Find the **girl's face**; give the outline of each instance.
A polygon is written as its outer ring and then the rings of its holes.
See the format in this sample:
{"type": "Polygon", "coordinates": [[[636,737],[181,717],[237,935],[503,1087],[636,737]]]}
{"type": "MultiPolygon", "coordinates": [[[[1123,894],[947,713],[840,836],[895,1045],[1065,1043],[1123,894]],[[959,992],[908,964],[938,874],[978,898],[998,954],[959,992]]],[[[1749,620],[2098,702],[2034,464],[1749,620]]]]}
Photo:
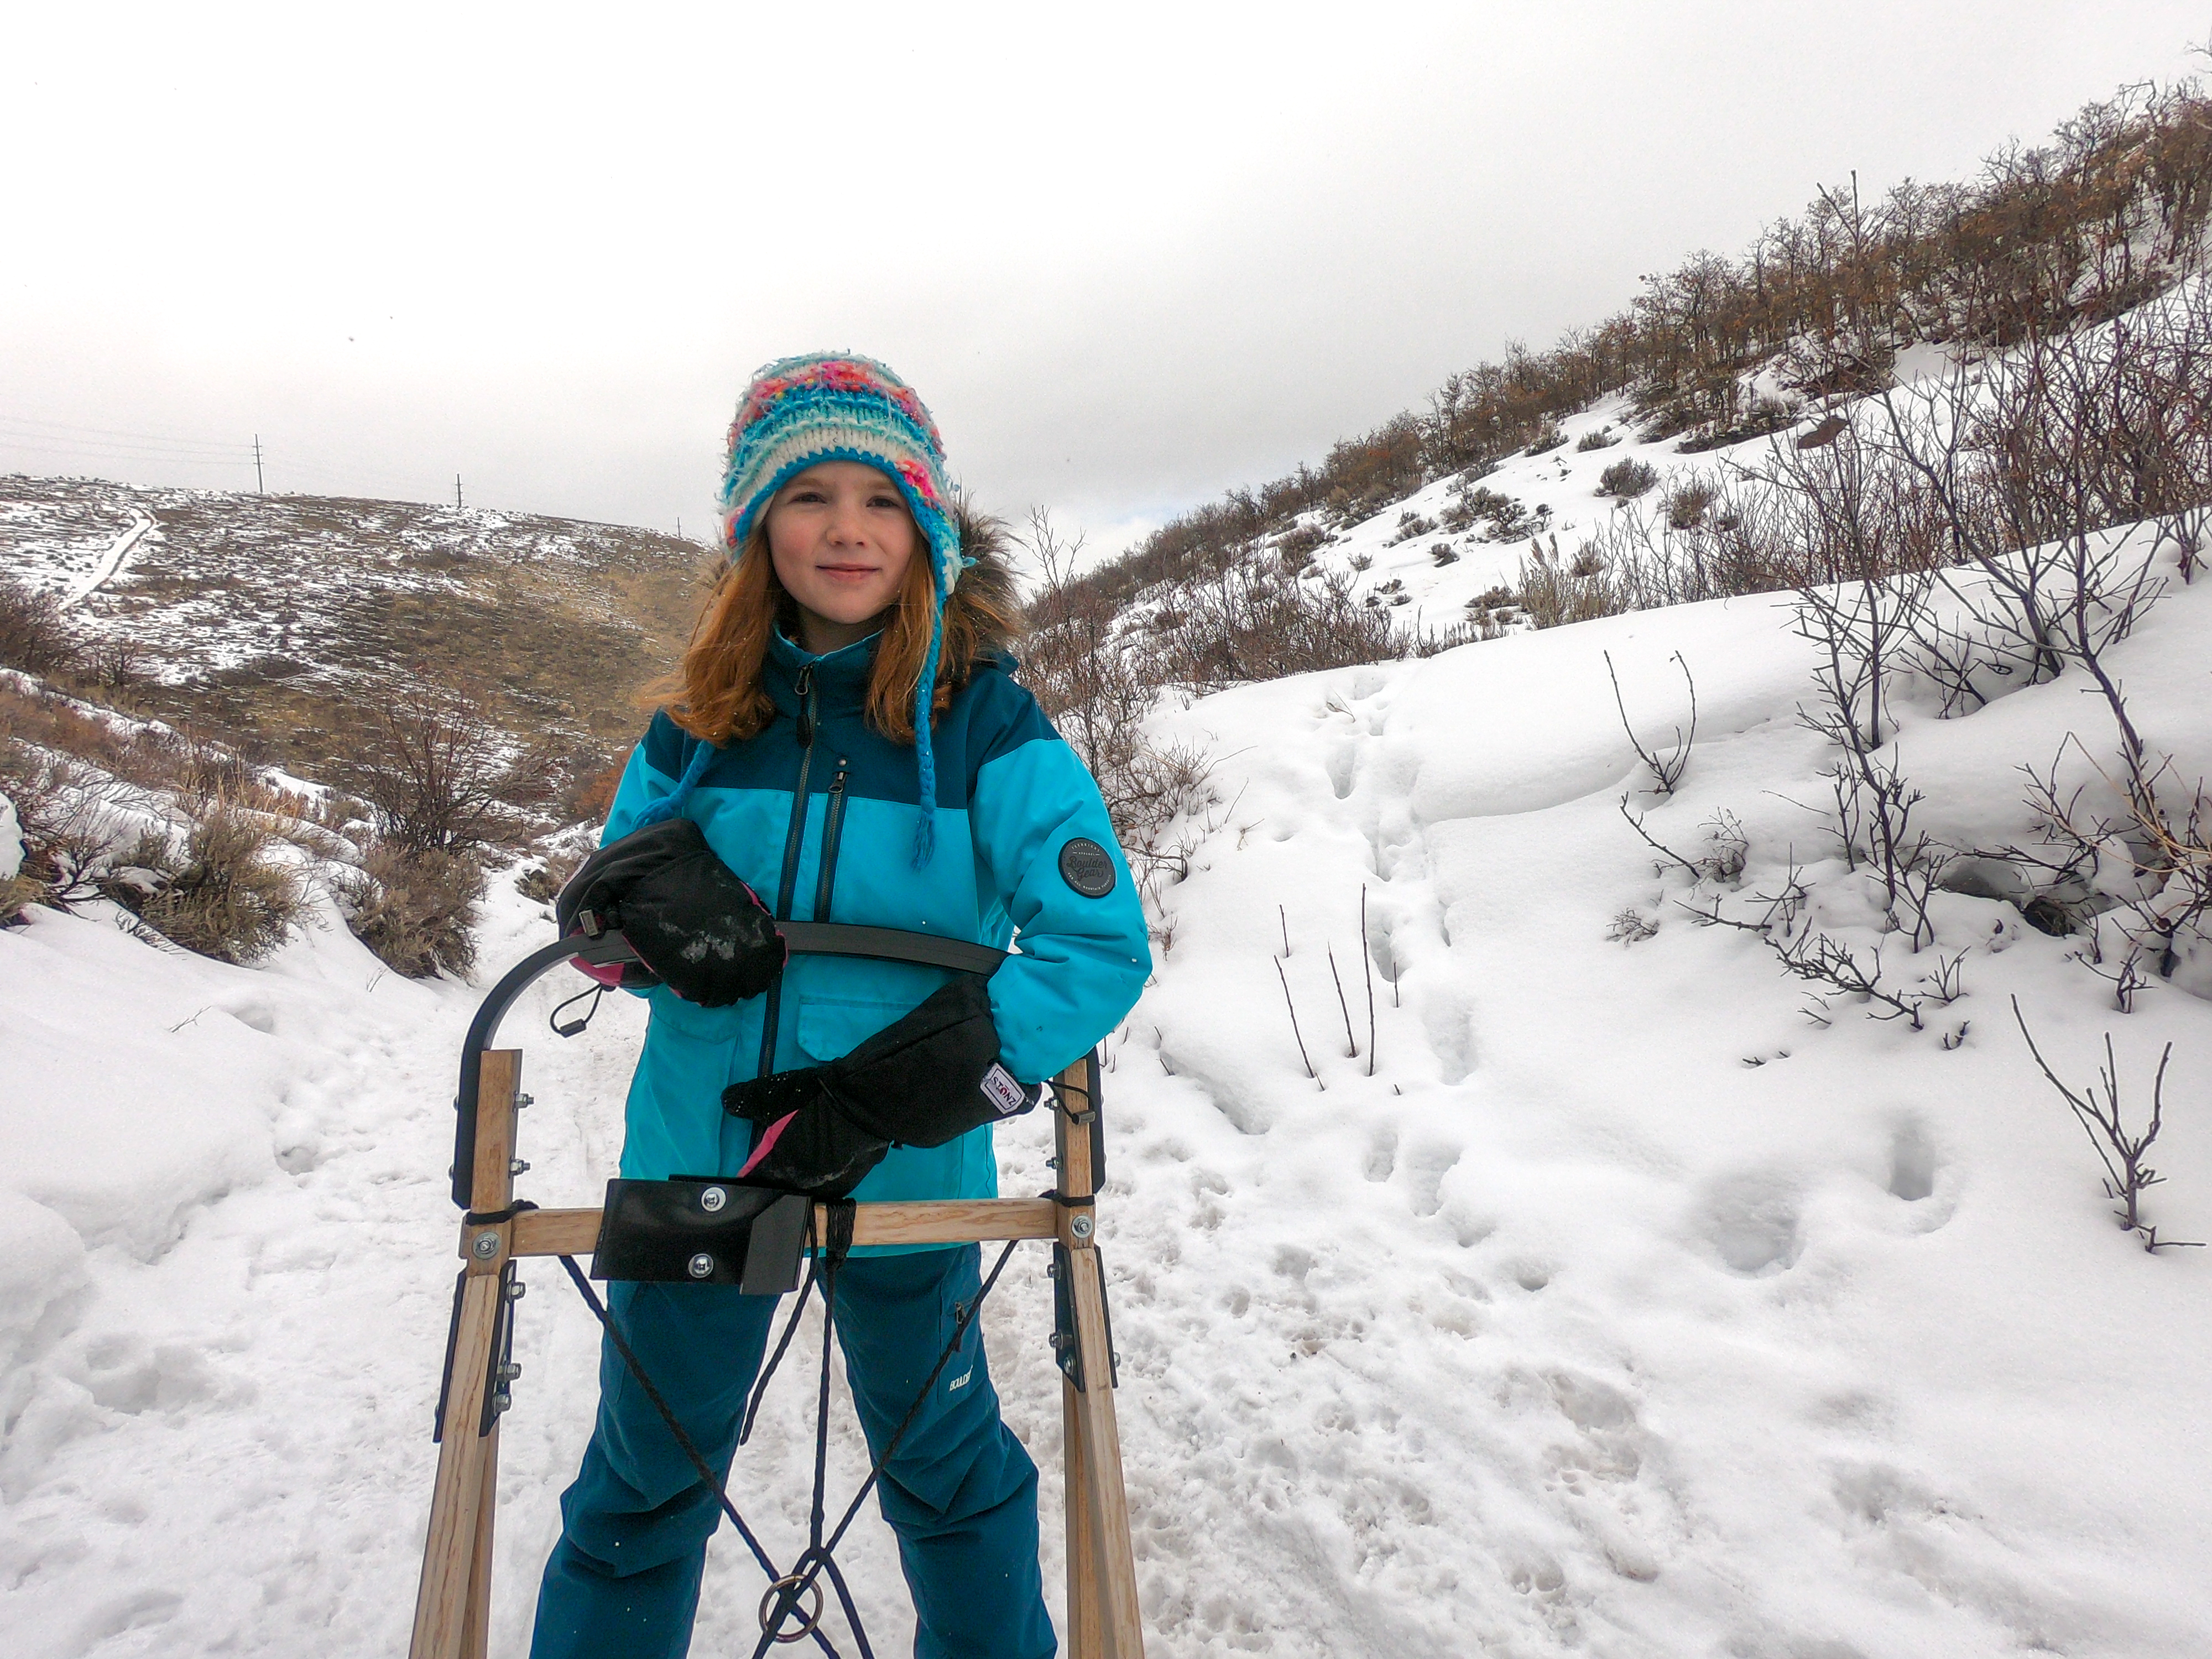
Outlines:
{"type": "Polygon", "coordinates": [[[878,619],[896,603],[921,537],[900,491],[885,473],[868,465],[848,461],[824,461],[798,473],[778,490],[766,514],[767,538],[775,573],[799,608],[803,647],[818,655],[854,642],[877,629],[878,619]]]}

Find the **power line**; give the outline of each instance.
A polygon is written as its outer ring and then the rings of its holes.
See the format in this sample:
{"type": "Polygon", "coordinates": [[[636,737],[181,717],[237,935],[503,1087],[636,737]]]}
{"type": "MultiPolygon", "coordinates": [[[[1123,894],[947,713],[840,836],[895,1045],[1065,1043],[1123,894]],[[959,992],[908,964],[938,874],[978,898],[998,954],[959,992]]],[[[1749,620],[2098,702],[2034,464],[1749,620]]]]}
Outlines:
{"type": "Polygon", "coordinates": [[[14,435],[92,445],[111,444],[160,450],[234,455],[246,452],[251,447],[239,443],[183,437],[178,434],[134,432],[76,425],[0,412],[0,428],[14,428],[14,435]]]}
{"type": "MultiPolygon", "coordinates": [[[[256,433],[247,443],[202,440],[47,420],[44,417],[0,412],[0,453],[70,458],[94,464],[120,462],[188,469],[254,469],[256,493],[265,494],[268,466],[316,479],[320,486],[294,489],[296,494],[358,495],[378,500],[370,491],[380,487],[394,498],[428,502],[432,497],[421,473],[402,473],[364,464],[356,457],[334,458],[311,453],[298,456],[266,442],[256,433]]],[[[455,506],[465,508],[464,477],[454,475],[455,506]]]]}
{"type": "Polygon", "coordinates": [[[77,442],[47,443],[0,432],[0,450],[21,450],[31,453],[111,459],[152,460],[181,466],[241,467],[252,462],[251,451],[242,447],[234,455],[196,455],[154,451],[134,451],[111,447],[104,447],[77,442]]]}

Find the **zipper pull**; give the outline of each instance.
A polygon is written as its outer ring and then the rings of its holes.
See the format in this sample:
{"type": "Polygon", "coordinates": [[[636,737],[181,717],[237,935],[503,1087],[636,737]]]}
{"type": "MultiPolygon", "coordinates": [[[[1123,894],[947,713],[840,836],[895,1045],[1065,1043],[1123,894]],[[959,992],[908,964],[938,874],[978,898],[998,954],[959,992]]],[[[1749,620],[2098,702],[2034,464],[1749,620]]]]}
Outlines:
{"type": "Polygon", "coordinates": [[[795,687],[800,702],[797,719],[797,736],[802,748],[811,748],[814,740],[815,723],[812,663],[803,665],[796,678],[795,687]]]}

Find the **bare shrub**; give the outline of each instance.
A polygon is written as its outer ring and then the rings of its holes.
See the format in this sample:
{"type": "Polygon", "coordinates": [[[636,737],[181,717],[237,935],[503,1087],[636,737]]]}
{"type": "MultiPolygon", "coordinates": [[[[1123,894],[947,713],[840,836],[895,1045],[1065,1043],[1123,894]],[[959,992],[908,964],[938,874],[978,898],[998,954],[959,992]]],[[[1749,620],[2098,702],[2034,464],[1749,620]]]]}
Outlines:
{"type": "Polygon", "coordinates": [[[372,845],[357,872],[340,878],[337,890],[350,931],[386,964],[407,978],[427,978],[443,973],[464,979],[473,970],[477,956],[474,931],[485,870],[473,852],[465,849],[413,848],[387,839],[372,845]]]}
{"type": "Polygon", "coordinates": [[[485,714],[480,700],[466,690],[424,684],[397,693],[371,716],[361,757],[353,769],[352,787],[372,810],[380,837],[409,852],[450,852],[514,844],[533,827],[516,808],[545,799],[549,756],[540,745],[517,752],[509,736],[485,714]]]}
{"type": "Polygon", "coordinates": [[[2153,1083],[2148,1121],[2138,1132],[2128,1129],[2111,1033],[2105,1034],[2105,1061],[2097,1083],[2078,1091],[2062,1080],[2039,1051],[2015,996],[2011,1002],[2018,1026],[2039,1068],[2069,1108],[2090,1140],[2105,1170],[2104,1191],[2121,1206],[2113,1212],[2122,1229],[2136,1233],[2148,1253],[2167,1248],[2204,1248],[2202,1243],[2159,1239],[2156,1228],[2144,1222],[2142,1212],[2142,1194],[2165,1179],[2146,1160],[2162,1128],[2163,1085],[2172,1055],[2172,1043],[2165,1045],[2153,1083]]]}
{"type": "Polygon", "coordinates": [[[1437,522],[1409,509],[1400,514],[1395,531],[1386,545],[1395,545],[1435,532],[1438,527],[1437,522]]]}
{"type": "Polygon", "coordinates": [[[1697,702],[1694,680],[1685,659],[1678,651],[1669,658],[1681,670],[1688,690],[1688,721],[1686,728],[1678,724],[1674,729],[1673,741],[1662,754],[1656,741],[1648,744],[1638,736],[1630,718],[1608,650],[1603,653],[1622,725],[1636,753],[1653,776],[1653,793],[1662,797],[1674,794],[1683,775],[1694,746],[1697,721],[1697,702]]]}
{"type": "Polygon", "coordinates": [[[77,663],[81,647],[67,625],[58,598],[13,578],[0,578],[0,665],[44,677],[68,671],[77,663]]]}
{"type": "Polygon", "coordinates": [[[1668,526],[1676,531],[1688,530],[1699,524],[1714,497],[1715,489],[1709,482],[1691,479],[1668,493],[1661,506],[1668,526]]]}
{"type": "Polygon", "coordinates": [[[100,882],[117,849],[131,839],[133,829],[118,804],[123,792],[111,775],[71,756],[0,737],[0,788],[15,804],[24,846],[17,904],[33,902],[64,909],[104,896],[100,882]]]}
{"type": "Polygon", "coordinates": [[[1023,677],[1043,710],[1097,781],[1117,839],[1140,881],[1149,882],[1179,857],[1173,827],[1212,802],[1206,756],[1200,750],[1157,744],[1145,730],[1162,678],[1144,672],[1139,657],[1118,636],[1111,599],[1073,579],[1082,544],[1063,541],[1045,511],[1033,512],[1024,544],[1041,570],[1041,588],[1032,602],[1023,677]]]}
{"type": "Polygon", "coordinates": [[[1609,426],[1601,429],[1594,429],[1584,434],[1575,446],[1577,453],[1592,453],[1614,445],[1619,441],[1609,426]]]}
{"type": "Polygon", "coordinates": [[[112,695],[131,691],[148,683],[151,678],[152,653],[140,642],[123,638],[98,640],[83,647],[79,669],[98,689],[112,695]]]}
{"type": "Polygon", "coordinates": [[[1600,556],[1588,547],[1579,551],[1571,568],[1561,568],[1554,538],[1548,551],[1544,544],[1531,540],[1529,554],[1520,562],[1516,601],[1535,628],[1545,629],[1618,614],[1628,608],[1622,589],[1600,556]]]}
{"type": "Polygon", "coordinates": [[[1609,922],[1606,935],[1608,940],[1632,945],[1647,940],[1656,936],[1659,930],[1657,921],[1645,919],[1638,910],[1632,907],[1619,911],[1609,922]]]}
{"type": "MultiPolygon", "coordinates": [[[[164,837],[143,836],[129,855],[127,867],[152,876],[151,888],[133,908],[146,925],[185,950],[246,966],[259,961],[280,945],[304,912],[303,889],[297,867],[270,856],[278,838],[253,815],[219,799],[204,803],[191,819],[181,858],[173,854],[164,837]]],[[[110,879],[105,890],[119,899],[131,884],[110,879]]]]}
{"type": "MultiPolygon", "coordinates": [[[[1241,568],[1188,588],[1187,617],[1163,659],[1167,677],[1206,691],[1244,682],[1431,653],[1458,639],[1403,627],[1388,616],[1386,605],[1368,606],[1353,598],[1350,579],[1338,573],[1304,585],[1241,568]]],[[[1401,584],[1382,590],[1385,598],[1401,597],[1401,584]]]]}
{"type": "Polygon", "coordinates": [[[1641,496],[1656,486],[1658,477],[1656,470],[1648,464],[1632,458],[1623,458],[1607,466],[1600,474],[1596,494],[1624,500],[1641,496]]]}

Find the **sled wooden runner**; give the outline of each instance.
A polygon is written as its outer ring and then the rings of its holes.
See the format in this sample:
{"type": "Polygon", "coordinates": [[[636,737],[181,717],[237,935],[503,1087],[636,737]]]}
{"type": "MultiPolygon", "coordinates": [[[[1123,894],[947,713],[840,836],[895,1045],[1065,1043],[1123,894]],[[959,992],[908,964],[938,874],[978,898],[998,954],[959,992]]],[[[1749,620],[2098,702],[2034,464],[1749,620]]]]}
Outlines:
{"type": "MultiPolygon", "coordinates": [[[[854,1245],[1053,1240],[1062,1291],[1072,1306],[1073,1354],[1062,1356],[1067,1586],[1064,1650],[1074,1659],[1141,1659],[1144,1650],[1126,1492],[1113,1398],[1114,1377],[1103,1275],[1096,1244],[1095,1072],[1080,1060],[1055,1080],[1054,1109],[1058,1183],[1050,1197],[860,1204],[854,1213],[854,1245]]],[[[513,1172],[520,1079],[520,1051],[488,1048],[480,1057],[469,1186],[471,1215],[505,1218],[463,1226],[459,1252],[464,1266],[441,1396],[443,1424],[410,1659],[486,1659],[500,1417],[493,1401],[509,1379],[499,1374],[515,1260],[586,1254],[599,1234],[599,1209],[514,1210],[513,1172]]],[[[827,1235],[826,1206],[817,1206],[816,1237],[827,1235]]]]}

